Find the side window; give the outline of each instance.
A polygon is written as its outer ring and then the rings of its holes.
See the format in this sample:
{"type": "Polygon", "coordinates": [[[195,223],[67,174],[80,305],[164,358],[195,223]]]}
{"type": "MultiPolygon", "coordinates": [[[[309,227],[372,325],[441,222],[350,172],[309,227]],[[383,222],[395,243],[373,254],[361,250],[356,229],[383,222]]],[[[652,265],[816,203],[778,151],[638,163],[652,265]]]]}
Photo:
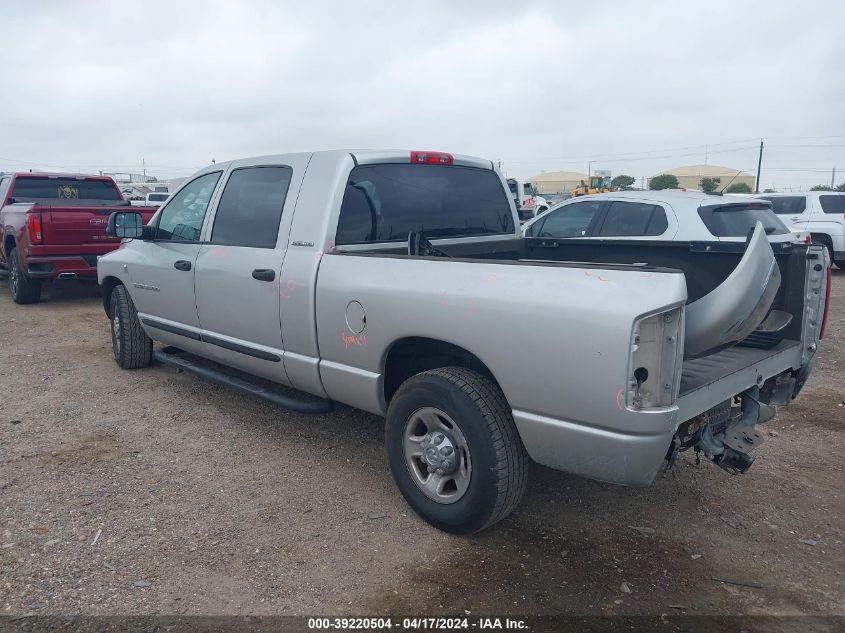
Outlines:
{"type": "Polygon", "coordinates": [[[845,214],[845,195],[822,195],[820,198],[820,202],[822,209],[825,214],[845,214]]]}
{"type": "Polygon", "coordinates": [[[768,197],[762,196],[762,199],[770,201],[774,212],[779,215],[798,215],[804,212],[806,208],[806,198],[803,196],[774,196],[768,197]]]}
{"type": "Polygon", "coordinates": [[[5,177],[0,180],[0,205],[5,204],[6,197],[11,179],[10,177],[5,177]]]}
{"type": "Polygon", "coordinates": [[[615,201],[610,204],[604,221],[598,235],[610,237],[641,236],[653,236],[660,235],[668,229],[668,221],[664,210],[661,206],[635,202],[625,202],[615,201]]]}
{"type": "Polygon", "coordinates": [[[532,235],[536,237],[555,237],[560,238],[581,237],[585,236],[588,227],[601,206],[601,201],[588,201],[569,204],[557,210],[548,212],[542,225],[533,230],[532,235]]]}
{"type": "Polygon", "coordinates": [[[275,248],[283,208],[292,176],[292,168],[280,166],[278,167],[251,167],[234,170],[227,181],[216,212],[211,240],[214,244],[263,248],[275,248]]]}
{"type": "Polygon", "coordinates": [[[167,241],[199,241],[201,228],[209,202],[222,172],[212,172],[199,177],[190,183],[172,197],[162,209],[159,218],[155,239],[167,241]]]}

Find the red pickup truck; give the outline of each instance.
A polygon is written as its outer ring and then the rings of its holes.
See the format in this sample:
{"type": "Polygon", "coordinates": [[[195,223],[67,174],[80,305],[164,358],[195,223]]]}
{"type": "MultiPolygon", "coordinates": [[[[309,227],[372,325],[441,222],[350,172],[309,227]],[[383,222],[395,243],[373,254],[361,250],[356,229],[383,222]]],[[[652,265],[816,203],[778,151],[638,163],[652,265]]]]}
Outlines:
{"type": "MultiPolygon", "coordinates": [[[[0,268],[8,268],[10,290],[13,300],[20,304],[39,302],[43,280],[86,278],[96,279],[97,257],[118,248],[120,240],[106,235],[106,227],[111,212],[130,206],[111,177],[53,173],[13,173],[0,176],[0,223],[3,240],[0,250],[0,268]]],[[[147,223],[157,209],[133,207],[147,223]]]]}

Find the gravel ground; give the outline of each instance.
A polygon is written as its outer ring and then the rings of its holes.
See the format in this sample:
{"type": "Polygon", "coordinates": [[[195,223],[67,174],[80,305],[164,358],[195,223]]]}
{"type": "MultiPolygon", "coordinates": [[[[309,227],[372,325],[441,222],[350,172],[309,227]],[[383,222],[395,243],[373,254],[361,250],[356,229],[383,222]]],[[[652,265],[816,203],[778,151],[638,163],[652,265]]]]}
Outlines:
{"type": "Polygon", "coordinates": [[[350,409],[307,418],[162,366],[135,372],[120,371],[112,360],[108,327],[95,287],[70,284],[47,288],[43,304],[15,307],[0,280],[0,612],[6,614],[416,614],[736,614],[845,614],[843,463],[845,456],[845,272],[836,270],[830,326],[813,377],[798,400],[767,425],[767,440],[748,474],[735,477],[684,454],[673,474],[661,475],[649,489],[629,489],[597,483],[535,466],[522,507],[501,524],[475,537],[452,537],[428,527],[408,509],[392,482],[382,447],[382,420],[350,409]],[[763,585],[757,588],[714,581],[713,577],[763,585]]]}

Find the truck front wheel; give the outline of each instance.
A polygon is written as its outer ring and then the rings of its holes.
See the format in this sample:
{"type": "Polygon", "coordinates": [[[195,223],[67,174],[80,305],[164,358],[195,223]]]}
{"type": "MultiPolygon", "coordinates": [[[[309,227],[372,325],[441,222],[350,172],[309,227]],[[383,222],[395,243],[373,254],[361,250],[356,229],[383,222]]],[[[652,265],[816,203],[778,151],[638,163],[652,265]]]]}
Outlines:
{"type": "Polygon", "coordinates": [[[503,519],[517,506],[525,491],[529,462],[504,396],[493,382],[475,371],[460,367],[444,367],[417,374],[402,384],[391,401],[386,419],[386,444],[391,471],[400,490],[411,507],[424,519],[439,529],[456,534],[466,534],[479,531],[503,519]]]}
{"type": "Polygon", "coordinates": [[[144,332],[138,318],[136,309],[128,292],[124,285],[116,285],[112,291],[110,299],[110,322],[114,356],[117,363],[122,369],[134,369],[147,367],[151,364],[152,352],[152,341],[144,332]]]}
{"type": "Polygon", "coordinates": [[[11,296],[14,302],[18,304],[28,304],[37,303],[40,299],[42,286],[39,280],[28,277],[21,265],[19,260],[17,248],[13,248],[9,253],[8,259],[9,263],[9,284],[11,296]]]}

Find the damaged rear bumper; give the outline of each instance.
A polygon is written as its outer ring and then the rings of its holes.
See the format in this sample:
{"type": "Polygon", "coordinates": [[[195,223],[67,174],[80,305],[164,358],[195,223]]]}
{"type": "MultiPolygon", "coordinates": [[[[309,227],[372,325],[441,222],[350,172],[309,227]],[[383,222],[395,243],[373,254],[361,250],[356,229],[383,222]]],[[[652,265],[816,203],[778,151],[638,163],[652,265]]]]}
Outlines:
{"type": "Polygon", "coordinates": [[[741,393],[736,399],[727,400],[681,426],[674,438],[667,457],[668,467],[672,466],[679,452],[690,449],[702,454],[725,470],[733,474],[745,473],[754,461],[753,453],[763,442],[763,437],[756,425],[772,419],[775,414],[775,408],[761,401],[761,393],[759,387],[755,386],[741,393]],[[739,406],[733,406],[736,401],[739,406]]]}

